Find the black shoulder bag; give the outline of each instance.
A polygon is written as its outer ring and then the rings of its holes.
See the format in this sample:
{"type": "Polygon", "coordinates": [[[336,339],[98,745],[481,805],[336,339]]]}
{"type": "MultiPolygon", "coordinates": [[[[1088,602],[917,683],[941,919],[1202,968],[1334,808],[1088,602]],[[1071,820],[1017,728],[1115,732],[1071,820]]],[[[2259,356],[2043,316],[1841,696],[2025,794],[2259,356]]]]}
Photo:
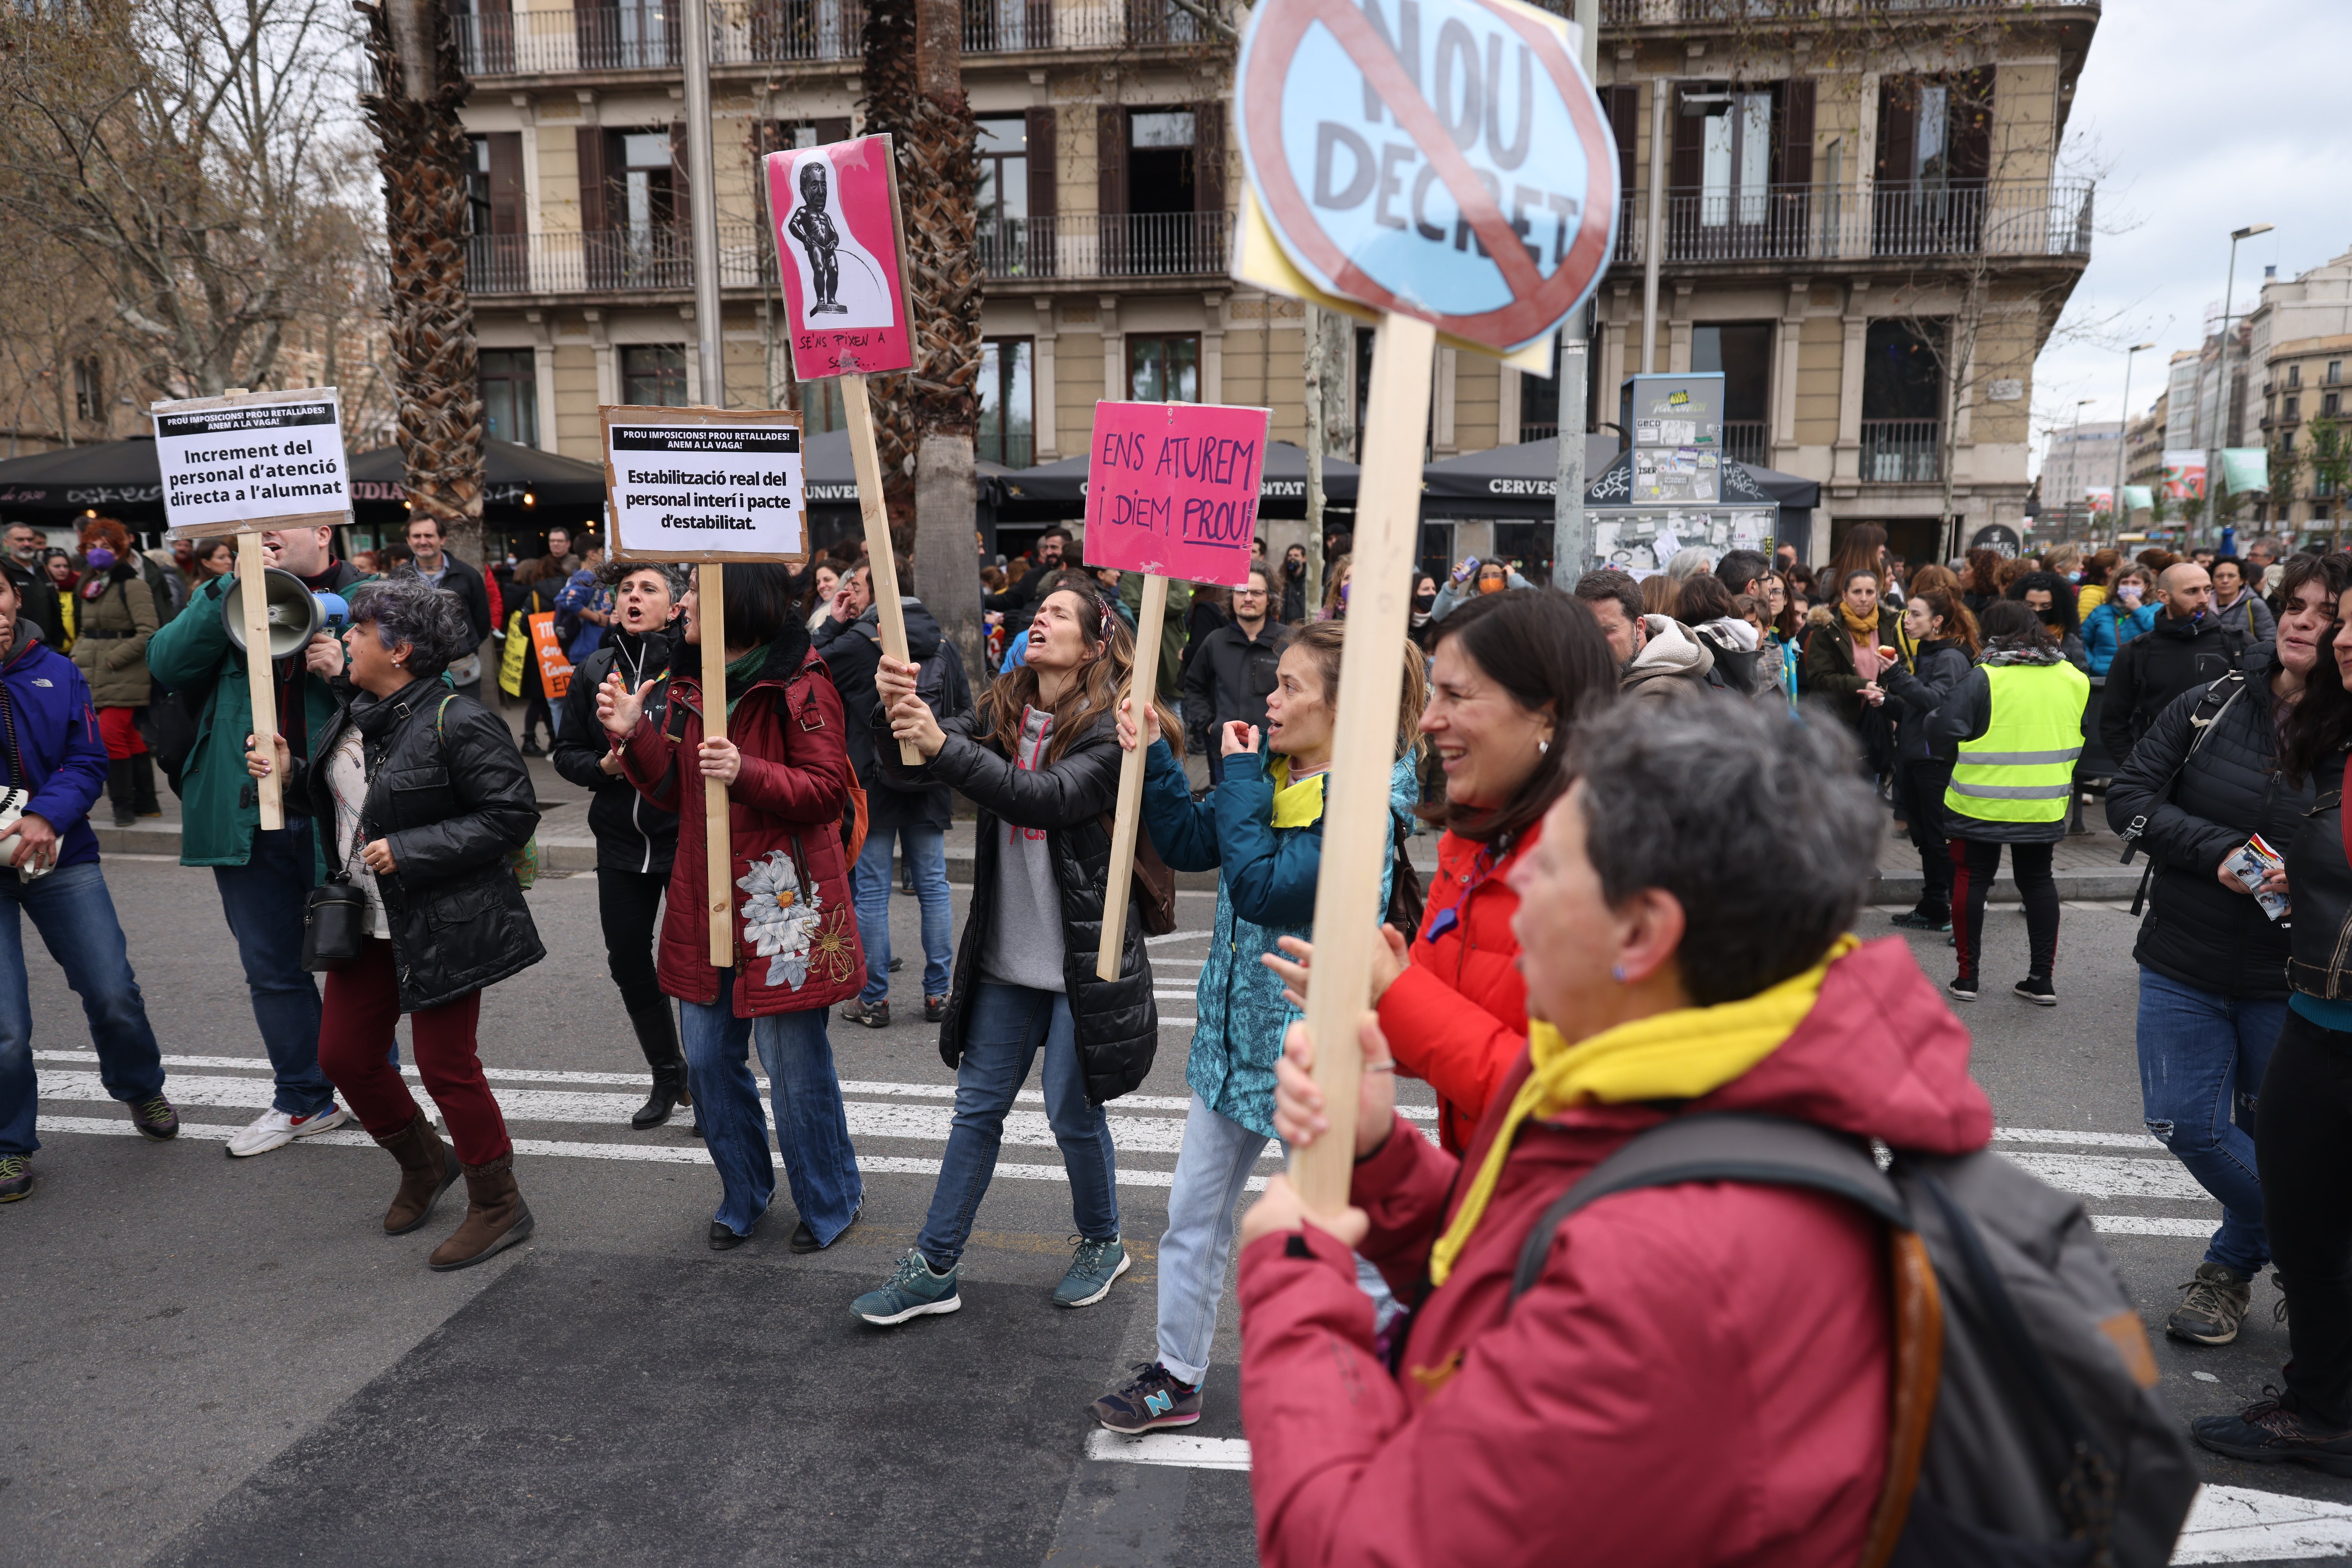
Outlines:
{"type": "MultiPolygon", "coordinates": [[[[356,962],[369,931],[368,903],[364,891],[351,879],[351,863],[357,858],[364,836],[362,827],[354,824],[352,856],[330,873],[327,879],[309,893],[305,901],[301,967],[307,973],[338,972],[356,962]]],[[[316,765],[330,766],[328,759],[320,759],[316,765]]]]}

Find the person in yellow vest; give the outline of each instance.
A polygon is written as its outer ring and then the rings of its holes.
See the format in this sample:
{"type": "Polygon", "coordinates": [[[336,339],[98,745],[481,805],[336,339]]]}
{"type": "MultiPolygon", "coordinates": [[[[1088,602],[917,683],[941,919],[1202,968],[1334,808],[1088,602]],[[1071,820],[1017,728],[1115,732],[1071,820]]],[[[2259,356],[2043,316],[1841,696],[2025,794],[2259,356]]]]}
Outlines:
{"type": "Polygon", "coordinates": [[[1985,901],[2006,844],[2027,917],[2030,956],[2028,975],[2012,989],[2017,996],[2042,1006],[2056,1005],[2053,978],[2060,906],[2052,868],[2054,846],[2066,835],[2074,765],[2083,747],[2082,720],[2089,689],[2087,678],[2064,658],[2054,639],[2021,601],[2000,600],[1987,608],[1981,621],[1986,644],[1981,660],[1928,720],[1931,740],[1938,745],[1957,742],[1954,765],[1944,797],[1946,831],[1955,868],[1953,897],[1958,974],[1946,989],[1956,1000],[1973,1001],[1978,997],[1985,901]]]}

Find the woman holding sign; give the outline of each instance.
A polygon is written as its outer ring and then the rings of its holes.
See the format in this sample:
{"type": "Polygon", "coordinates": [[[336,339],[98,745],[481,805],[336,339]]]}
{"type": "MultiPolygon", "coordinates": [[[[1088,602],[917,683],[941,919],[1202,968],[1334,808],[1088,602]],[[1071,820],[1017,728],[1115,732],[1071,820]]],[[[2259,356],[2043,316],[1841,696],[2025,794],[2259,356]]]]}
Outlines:
{"type": "Polygon", "coordinates": [[[826,1029],[827,1008],[857,995],[865,976],[840,823],[852,783],[841,699],[793,605],[792,573],[780,563],[737,563],[724,571],[726,739],[705,739],[699,651],[703,626],[698,590],[684,595],[684,631],[666,677],[662,723],[647,717],[654,679],[632,689],[615,670],[597,692],[597,712],[625,777],[654,806],[677,814],[677,836],[656,962],[661,991],[678,999],[690,1096],[723,1192],[707,1237],[712,1250],[730,1250],[751,1237],[775,1191],[767,1123],[747,1056],[754,1042],[771,1081],[777,1136],[799,1221],[789,1244],[799,1254],[830,1246],[855,1219],[863,1192],[826,1029]],[[728,784],[739,963],[724,970],[711,965],[706,913],[706,778],[728,784]]]}
{"type": "MultiPolygon", "coordinates": [[[[902,769],[898,746],[877,732],[885,773],[957,788],[979,805],[971,913],[959,948],[939,1047],[959,1076],[955,1113],[940,1180],[923,1228],[889,1280],[852,1303],[858,1317],[880,1327],[959,1309],[960,1256],[996,1163],[1003,1121],[1041,1049],[1046,1115],[1066,1162],[1080,1245],[1053,1299],[1066,1308],[1095,1304],[1131,1263],[1120,1237],[1114,1152],[1102,1104],[1140,1084],[1151,1066],[1159,1026],[1139,925],[1128,922],[1118,980],[1100,981],[1097,966],[1120,756],[1113,713],[1135,658],[1134,639],[1108,595],[1072,574],[1045,597],[1031,626],[1025,663],[998,678],[970,713],[940,722],[916,694],[916,668],[884,656],[876,675],[883,725],[927,759],[921,769],[902,769]]],[[[1181,733],[1162,708],[1163,732],[1181,733]]]]}
{"type": "MultiPolygon", "coordinates": [[[[1311,935],[1322,847],[1326,773],[1331,762],[1345,631],[1340,626],[1320,622],[1303,629],[1279,657],[1276,689],[1266,700],[1263,755],[1257,729],[1239,721],[1220,727],[1224,772],[1208,800],[1193,802],[1181,763],[1160,738],[1153,712],[1142,715],[1142,742],[1150,747],[1143,809],[1152,845],[1174,870],[1222,870],[1214,931],[1196,994],[1198,1019],[1186,1071],[1192,1096],[1159,1254],[1159,1357],[1125,1385],[1093,1403],[1093,1414],[1108,1429],[1130,1434],[1196,1423],[1234,1237],[1234,1212],[1274,1131],[1275,1071],[1287,1026],[1303,1016],[1286,1000],[1282,981],[1256,962],[1283,936],[1311,935]]],[[[1390,907],[1393,874],[1420,796],[1417,728],[1427,692],[1422,650],[1405,639],[1391,796],[1392,857],[1368,916],[1383,917],[1390,907]]],[[[1138,743],[1132,721],[1121,718],[1121,745],[1138,743]]]]}

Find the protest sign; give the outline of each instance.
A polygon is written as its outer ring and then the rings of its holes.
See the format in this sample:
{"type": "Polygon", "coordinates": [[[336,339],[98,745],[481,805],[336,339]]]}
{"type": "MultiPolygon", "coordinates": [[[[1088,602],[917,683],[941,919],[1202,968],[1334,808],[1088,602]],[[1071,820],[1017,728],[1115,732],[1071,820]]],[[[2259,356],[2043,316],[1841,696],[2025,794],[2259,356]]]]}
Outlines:
{"type": "MultiPolygon", "coordinates": [[[[841,381],[869,562],[869,580],[885,655],[903,662],[909,658],[866,376],[913,366],[913,322],[905,290],[908,268],[891,137],[885,134],[771,153],[763,161],[780,276],[783,281],[795,378],[803,382],[837,378],[841,381]]],[[[901,761],[908,767],[921,765],[922,756],[909,742],[900,742],[901,761]]]]}
{"type": "MultiPolygon", "coordinates": [[[[151,404],[167,520],[166,540],[235,536],[239,581],[261,584],[268,563],[260,535],[266,530],[339,525],[350,520],[349,477],[340,426],[337,388],[292,389],[256,394],[240,388],[210,397],[151,404]]],[[[248,687],[256,738],[276,734],[278,721],[265,594],[242,594],[248,687]]],[[[285,827],[281,780],[276,771],[255,782],[258,826],[272,832],[285,827]]]]}
{"type": "MultiPolygon", "coordinates": [[[[1240,587],[1249,579],[1269,410],[1253,407],[1103,401],[1097,403],[1087,486],[1086,556],[1087,563],[1144,574],[1129,698],[1138,719],[1154,701],[1169,578],[1240,587]]],[[[1146,756],[1139,748],[1122,756],[1097,970],[1101,979],[1118,979],[1129,908],[1146,756]]]]}
{"type": "Polygon", "coordinates": [[[1245,586],[1253,557],[1261,471],[1266,445],[1269,410],[1251,407],[1105,401],[1097,403],[1085,509],[1087,562],[1181,580],[1231,586],[1245,586]]]}
{"type": "Polygon", "coordinates": [[[156,448],[172,540],[230,535],[263,528],[339,525],[349,521],[351,504],[336,388],[243,394],[153,404],[156,448]]]}
{"type": "Polygon", "coordinates": [[[1332,1130],[1294,1157],[1291,1174],[1309,1207],[1329,1213],[1347,1204],[1359,1074],[1357,1023],[1368,1001],[1381,873],[1388,857],[1388,794],[1418,521],[1432,363],[1437,331],[1502,355],[1536,345],[1581,306],[1608,264],[1617,210],[1616,149],[1591,84],[1575,60],[1576,28],[1519,0],[1421,0],[1389,30],[1382,7],[1343,0],[1262,0],[1252,9],[1237,67],[1236,127],[1250,185],[1238,263],[1258,280],[1276,274],[1247,243],[1261,218],[1308,290],[1379,311],[1364,425],[1349,609],[1328,794],[1307,1018],[1332,1130]]]}
{"type": "Polygon", "coordinates": [[[573,668],[557,635],[555,612],[546,611],[526,616],[531,645],[531,652],[538,663],[543,690],[550,702],[561,701],[567,694],[573,668]]]}
{"type": "MultiPolygon", "coordinates": [[[[697,605],[705,739],[726,739],[724,562],[803,563],[807,553],[801,416],[796,411],[606,405],[600,408],[614,558],[698,563],[697,605]]],[[[703,779],[709,958],[716,968],[734,965],[733,873],[728,786],[717,778],[703,779]]]]}

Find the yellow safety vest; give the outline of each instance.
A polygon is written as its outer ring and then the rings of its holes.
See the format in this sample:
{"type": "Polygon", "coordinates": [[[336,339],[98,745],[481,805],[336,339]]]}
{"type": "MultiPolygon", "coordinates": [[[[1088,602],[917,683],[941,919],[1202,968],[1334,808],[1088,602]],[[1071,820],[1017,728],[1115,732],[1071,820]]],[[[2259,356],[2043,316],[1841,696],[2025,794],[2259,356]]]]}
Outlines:
{"type": "Polygon", "coordinates": [[[2063,821],[2068,812],[2074,763],[2083,750],[2082,719],[2090,688],[2086,676],[2063,660],[2052,665],[1992,665],[1982,667],[1990,685],[1990,720],[1983,737],[1960,743],[1944,804],[1958,816],[1987,821],[2026,823],[2063,821]]]}

